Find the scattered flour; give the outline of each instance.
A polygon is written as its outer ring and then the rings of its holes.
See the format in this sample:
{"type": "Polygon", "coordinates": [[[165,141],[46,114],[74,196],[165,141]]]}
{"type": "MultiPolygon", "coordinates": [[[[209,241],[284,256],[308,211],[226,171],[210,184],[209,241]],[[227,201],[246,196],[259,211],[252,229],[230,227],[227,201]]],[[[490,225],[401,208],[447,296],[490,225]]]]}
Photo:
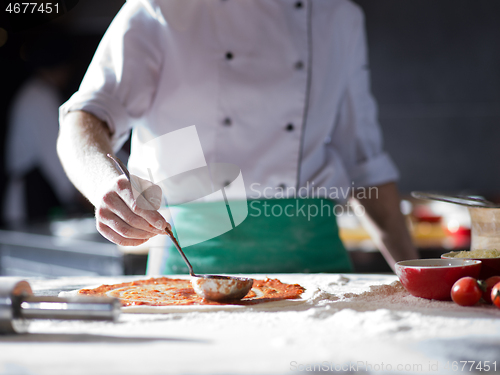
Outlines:
{"type": "MultiPolygon", "coordinates": [[[[462,307],[450,302],[426,300],[409,295],[394,275],[311,275],[275,275],[284,282],[298,283],[307,289],[307,302],[284,309],[270,311],[251,309],[228,311],[164,314],[122,314],[118,323],[66,321],[34,321],[30,331],[38,334],[21,338],[27,349],[32,349],[28,361],[24,352],[7,340],[1,349],[3,354],[8,350],[8,359],[16,363],[45,364],[47,370],[43,374],[53,374],[54,352],[58,353],[58,361],[68,368],[71,362],[74,368],[89,370],[85,353],[99,359],[101,364],[125,364],[130,367],[119,373],[128,374],[139,373],[136,357],[148,359],[150,373],[199,373],[202,366],[205,373],[233,373],[251,360],[252,368],[244,373],[289,373],[290,363],[357,363],[361,361],[372,364],[391,363],[395,369],[398,364],[421,364],[427,366],[439,360],[442,367],[450,360],[490,359],[482,354],[489,345],[491,353],[497,353],[500,347],[500,310],[492,306],[462,307]],[[454,350],[458,342],[466,355],[456,356],[454,350]],[[106,350],[96,350],[97,345],[105,345],[106,350]],[[70,346],[61,339],[74,341],[70,346]],[[116,358],[120,361],[109,362],[109,358],[116,358]],[[40,343],[24,342],[37,339],[40,343]]],[[[34,281],[32,285],[46,287],[47,280],[34,281]]],[[[50,288],[58,288],[52,282],[50,288]]],[[[67,288],[68,282],[60,284],[67,288]]]]}
{"type": "Polygon", "coordinates": [[[324,330],[334,331],[337,338],[344,340],[356,340],[362,337],[367,338],[393,340],[404,342],[411,340],[420,341],[431,337],[452,338],[461,335],[472,335],[480,332],[484,335],[498,334],[500,310],[490,305],[480,305],[472,307],[461,307],[450,301],[429,300],[412,296],[405,289],[398,280],[387,284],[373,285],[365,284],[364,291],[353,293],[353,287],[348,283],[331,294],[322,290],[314,295],[315,299],[311,301],[313,307],[304,313],[308,319],[324,326],[324,330]],[[471,321],[470,316],[483,319],[471,321]]]}
{"type": "Polygon", "coordinates": [[[342,286],[347,284],[352,280],[343,275],[339,275],[339,277],[337,281],[332,282],[328,283],[328,286],[333,286],[338,285],[342,286]]]}
{"type": "Polygon", "coordinates": [[[378,300],[385,299],[389,297],[395,297],[392,299],[400,299],[405,296],[409,295],[409,294],[402,285],[399,281],[395,281],[387,285],[387,284],[371,286],[369,291],[360,294],[348,293],[344,294],[344,298],[357,298],[361,300],[365,299],[372,300],[378,300]]]}
{"type": "Polygon", "coordinates": [[[500,310],[490,305],[479,305],[471,307],[461,307],[450,301],[429,300],[410,295],[398,280],[394,281],[389,284],[370,285],[362,291],[352,293],[353,287],[346,277],[347,283],[335,282],[328,286],[336,286],[334,290],[327,291],[320,288],[313,294],[308,303],[312,308],[307,314],[309,318],[318,319],[326,319],[342,310],[347,309],[358,312],[380,311],[391,312],[381,322],[395,320],[399,312],[408,312],[428,316],[466,317],[472,314],[487,318],[500,318],[500,310]]]}

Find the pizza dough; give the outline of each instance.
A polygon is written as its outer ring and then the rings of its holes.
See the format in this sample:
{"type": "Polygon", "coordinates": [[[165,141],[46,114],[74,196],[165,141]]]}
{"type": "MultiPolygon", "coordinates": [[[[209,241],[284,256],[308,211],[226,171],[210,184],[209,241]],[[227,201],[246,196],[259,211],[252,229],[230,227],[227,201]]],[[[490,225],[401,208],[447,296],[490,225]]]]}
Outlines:
{"type": "Polygon", "coordinates": [[[189,278],[176,278],[165,277],[145,279],[116,284],[95,286],[68,292],[62,292],[58,295],[63,297],[89,295],[98,296],[108,296],[118,298],[123,302],[122,313],[175,313],[198,312],[225,311],[252,309],[267,310],[276,310],[299,305],[307,301],[309,294],[304,292],[304,288],[296,284],[285,284],[276,279],[255,280],[253,288],[243,300],[234,302],[222,303],[204,301],[196,295],[191,286],[189,278]],[[165,298],[171,304],[161,305],[165,298]]]}

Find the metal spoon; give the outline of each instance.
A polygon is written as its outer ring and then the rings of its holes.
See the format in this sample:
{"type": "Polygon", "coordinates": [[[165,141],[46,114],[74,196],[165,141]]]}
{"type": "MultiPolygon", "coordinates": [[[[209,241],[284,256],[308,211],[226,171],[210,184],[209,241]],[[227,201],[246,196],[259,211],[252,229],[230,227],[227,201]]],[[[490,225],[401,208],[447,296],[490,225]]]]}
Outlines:
{"type": "Polygon", "coordinates": [[[482,208],[500,208],[500,205],[494,203],[481,198],[469,196],[460,196],[448,195],[436,193],[430,193],[414,191],[410,194],[415,198],[422,199],[426,199],[440,201],[444,202],[457,204],[469,207],[482,208]]]}
{"type": "MultiPolygon", "coordinates": [[[[191,278],[191,283],[196,293],[200,296],[208,300],[215,301],[241,300],[249,292],[253,284],[254,279],[240,277],[216,275],[199,275],[195,274],[191,265],[171,230],[167,227],[165,231],[172,241],[188,267],[191,278]]],[[[124,164],[118,159],[107,153],[108,157],[114,161],[117,166],[136,190],[140,192],[141,190],[130,177],[130,174],[124,164]]]]}
{"type": "Polygon", "coordinates": [[[191,283],[196,293],[206,299],[213,301],[238,300],[243,298],[250,290],[253,284],[253,279],[240,277],[216,275],[199,275],[195,274],[191,265],[181,248],[177,240],[168,226],[165,230],[171,239],[188,267],[191,278],[191,283]]]}

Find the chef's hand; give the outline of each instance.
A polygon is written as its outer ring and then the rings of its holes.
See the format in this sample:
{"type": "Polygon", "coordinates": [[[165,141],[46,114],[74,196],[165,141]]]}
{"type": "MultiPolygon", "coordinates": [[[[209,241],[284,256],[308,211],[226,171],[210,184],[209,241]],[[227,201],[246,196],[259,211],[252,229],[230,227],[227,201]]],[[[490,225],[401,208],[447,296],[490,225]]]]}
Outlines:
{"type": "Polygon", "coordinates": [[[140,191],[135,190],[125,176],[122,175],[115,179],[111,186],[105,190],[95,212],[97,230],[107,239],[116,244],[123,246],[136,246],[142,244],[151,238],[158,234],[165,234],[165,227],[171,229],[170,225],[160,214],[157,210],[160,208],[162,192],[160,187],[150,182],[133,175],[131,175],[135,187],[140,188],[140,191]]]}

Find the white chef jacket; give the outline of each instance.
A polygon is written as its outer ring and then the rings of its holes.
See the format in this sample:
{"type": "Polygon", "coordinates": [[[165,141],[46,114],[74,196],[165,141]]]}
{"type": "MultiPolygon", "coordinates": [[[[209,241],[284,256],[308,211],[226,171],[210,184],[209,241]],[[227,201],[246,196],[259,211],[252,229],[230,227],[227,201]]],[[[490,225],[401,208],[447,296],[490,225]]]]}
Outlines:
{"type": "MultiPolygon", "coordinates": [[[[374,186],[398,179],[397,169],[383,148],[381,132],[377,120],[376,104],[370,92],[363,13],[356,5],[347,0],[129,0],[116,16],[102,40],[79,89],[60,109],[61,119],[71,110],[83,110],[92,113],[107,123],[111,130],[114,147],[118,149],[129,135],[130,129],[142,129],[142,136],[132,137],[132,160],[141,153],[141,142],[195,124],[207,163],[230,162],[241,168],[248,196],[258,198],[265,188],[305,188],[310,190],[318,187],[347,189],[351,187],[374,186]]],[[[148,173],[132,170],[136,174],[147,177],[148,173]]]]}

